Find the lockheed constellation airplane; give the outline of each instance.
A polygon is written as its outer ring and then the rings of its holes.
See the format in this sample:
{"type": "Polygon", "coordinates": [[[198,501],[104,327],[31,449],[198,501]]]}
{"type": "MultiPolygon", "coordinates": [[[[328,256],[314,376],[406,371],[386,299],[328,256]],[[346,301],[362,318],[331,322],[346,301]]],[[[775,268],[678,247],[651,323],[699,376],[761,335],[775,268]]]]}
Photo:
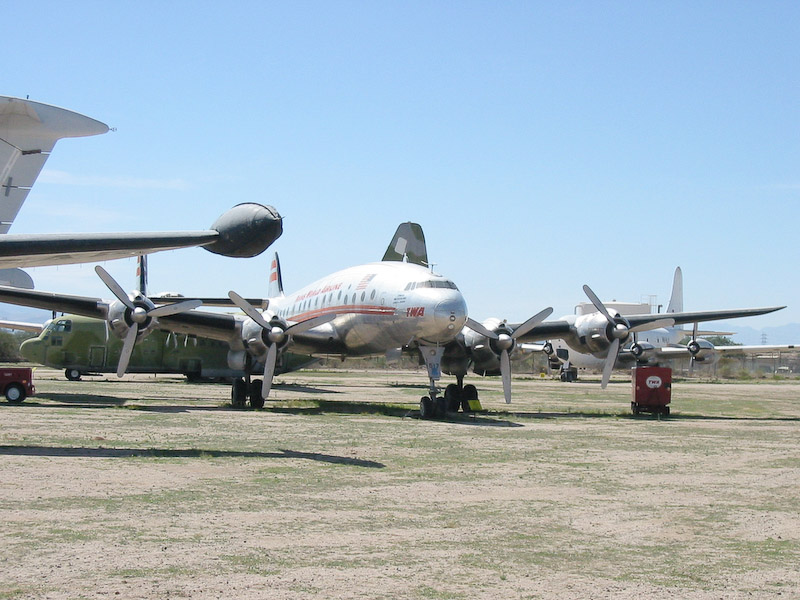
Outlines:
{"type": "MultiPolygon", "coordinates": [[[[356,356],[379,355],[400,350],[417,353],[426,364],[430,393],[419,401],[423,419],[467,407],[466,401],[477,399],[476,387],[462,384],[470,365],[479,374],[501,373],[506,401],[511,399],[510,354],[519,342],[563,337],[588,347],[603,344],[613,352],[632,330],[662,326],[665,315],[642,315],[626,318],[604,315],[579,322],[566,319],[542,322],[553,311],[549,307],[518,326],[492,319],[482,324],[468,318],[466,302],[454,282],[432,271],[428,263],[424,236],[419,225],[406,222],[399,227],[381,262],[365,264],[338,271],[288,295],[283,293],[280,269],[276,259],[270,278],[270,297],[266,308],[261,312],[233,291],[228,296],[245,312],[244,316],[193,310],[193,300],[183,300],[170,311],[169,305],[159,308],[143,294],[128,294],[99,266],[95,269],[117,299],[113,301],[0,287],[0,301],[106,319],[115,335],[124,339],[117,375],[124,375],[136,341],[156,329],[201,336],[228,342],[228,366],[245,371],[246,377],[233,380],[232,405],[243,406],[249,396],[251,406],[260,407],[270,392],[277,361],[289,349],[298,354],[356,356]],[[441,397],[437,385],[443,371],[456,376],[457,383],[448,385],[441,397]],[[263,364],[263,381],[251,379],[263,364]]],[[[781,307],[671,314],[669,320],[677,324],[763,314],[781,307]]]]}

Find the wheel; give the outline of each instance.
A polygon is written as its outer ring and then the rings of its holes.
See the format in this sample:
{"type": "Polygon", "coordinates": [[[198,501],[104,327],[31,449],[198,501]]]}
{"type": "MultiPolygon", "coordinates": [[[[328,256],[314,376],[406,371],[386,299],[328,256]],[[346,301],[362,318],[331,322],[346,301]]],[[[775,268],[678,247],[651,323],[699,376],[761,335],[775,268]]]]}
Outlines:
{"type": "Polygon", "coordinates": [[[65,375],[68,380],[73,381],[79,381],[81,378],[81,372],[77,369],[71,368],[65,369],[65,375]]]}
{"type": "Polygon", "coordinates": [[[443,416],[447,414],[448,410],[448,401],[443,397],[436,397],[434,400],[435,416],[443,416]]]}
{"type": "Polygon", "coordinates": [[[668,406],[664,406],[662,410],[662,414],[665,416],[669,416],[670,412],[670,407],[668,406]]]}
{"type": "Polygon", "coordinates": [[[445,388],[444,396],[448,412],[457,412],[461,403],[461,395],[458,386],[455,384],[450,384],[445,388]]]}
{"type": "Polygon", "coordinates": [[[247,389],[246,382],[240,378],[233,379],[231,390],[231,405],[235,408],[243,408],[246,406],[247,396],[247,389]]]}
{"type": "Polygon", "coordinates": [[[463,387],[462,394],[462,398],[466,400],[478,400],[478,394],[477,390],[475,386],[471,384],[468,384],[463,387]]]}
{"type": "Polygon", "coordinates": [[[5,395],[9,403],[18,404],[23,402],[26,397],[26,393],[24,388],[20,384],[16,383],[12,383],[6,388],[5,395]]]}
{"type": "Polygon", "coordinates": [[[634,415],[638,415],[641,412],[638,403],[634,402],[631,402],[631,410],[634,415]]]}
{"type": "Polygon", "coordinates": [[[249,392],[250,404],[251,408],[258,409],[263,408],[265,401],[264,397],[262,395],[262,381],[259,379],[251,380],[249,392]]]}
{"type": "Polygon", "coordinates": [[[420,403],[420,417],[423,419],[428,419],[433,418],[434,414],[434,403],[430,398],[426,396],[421,398],[420,403]]]}

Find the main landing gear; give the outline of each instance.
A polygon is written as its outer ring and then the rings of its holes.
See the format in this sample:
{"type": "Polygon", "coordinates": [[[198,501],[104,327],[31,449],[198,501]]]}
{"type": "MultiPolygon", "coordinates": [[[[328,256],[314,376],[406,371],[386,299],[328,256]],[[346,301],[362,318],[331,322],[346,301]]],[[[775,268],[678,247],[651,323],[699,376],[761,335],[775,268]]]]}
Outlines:
{"type": "Polygon", "coordinates": [[[231,405],[233,408],[242,409],[247,407],[248,401],[251,408],[256,409],[263,408],[265,401],[261,393],[262,387],[262,381],[259,379],[250,380],[249,374],[244,378],[236,378],[232,381],[231,394],[231,405]]]}

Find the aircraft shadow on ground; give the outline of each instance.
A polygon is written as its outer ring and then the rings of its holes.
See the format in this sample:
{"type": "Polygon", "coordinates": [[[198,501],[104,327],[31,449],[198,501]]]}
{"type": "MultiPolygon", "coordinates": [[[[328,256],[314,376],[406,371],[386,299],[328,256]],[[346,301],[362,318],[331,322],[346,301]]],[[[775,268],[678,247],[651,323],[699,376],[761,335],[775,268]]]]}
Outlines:
{"type": "Polygon", "coordinates": [[[302,452],[284,449],[274,452],[240,451],[230,451],[201,449],[120,448],[96,447],[65,447],[6,445],[0,445],[0,455],[11,456],[71,457],[86,458],[130,458],[134,457],[149,458],[251,458],[274,459],[301,459],[334,464],[341,464],[369,468],[386,468],[383,463],[369,460],[311,452],[302,452]]]}

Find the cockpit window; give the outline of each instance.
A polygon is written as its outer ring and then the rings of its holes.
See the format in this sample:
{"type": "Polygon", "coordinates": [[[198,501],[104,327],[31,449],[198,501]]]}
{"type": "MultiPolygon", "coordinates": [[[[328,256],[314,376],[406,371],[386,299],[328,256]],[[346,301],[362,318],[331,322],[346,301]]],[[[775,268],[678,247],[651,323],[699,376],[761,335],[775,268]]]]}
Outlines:
{"type": "Polygon", "coordinates": [[[410,291],[419,288],[432,288],[449,289],[458,290],[457,286],[452,281],[446,280],[427,280],[425,281],[408,283],[405,290],[410,291]]]}
{"type": "Polygon", "coordinates": [[[71,320],[58,320],[55,324],[52,330],[56,332],[71,332],[71,320]]]}

